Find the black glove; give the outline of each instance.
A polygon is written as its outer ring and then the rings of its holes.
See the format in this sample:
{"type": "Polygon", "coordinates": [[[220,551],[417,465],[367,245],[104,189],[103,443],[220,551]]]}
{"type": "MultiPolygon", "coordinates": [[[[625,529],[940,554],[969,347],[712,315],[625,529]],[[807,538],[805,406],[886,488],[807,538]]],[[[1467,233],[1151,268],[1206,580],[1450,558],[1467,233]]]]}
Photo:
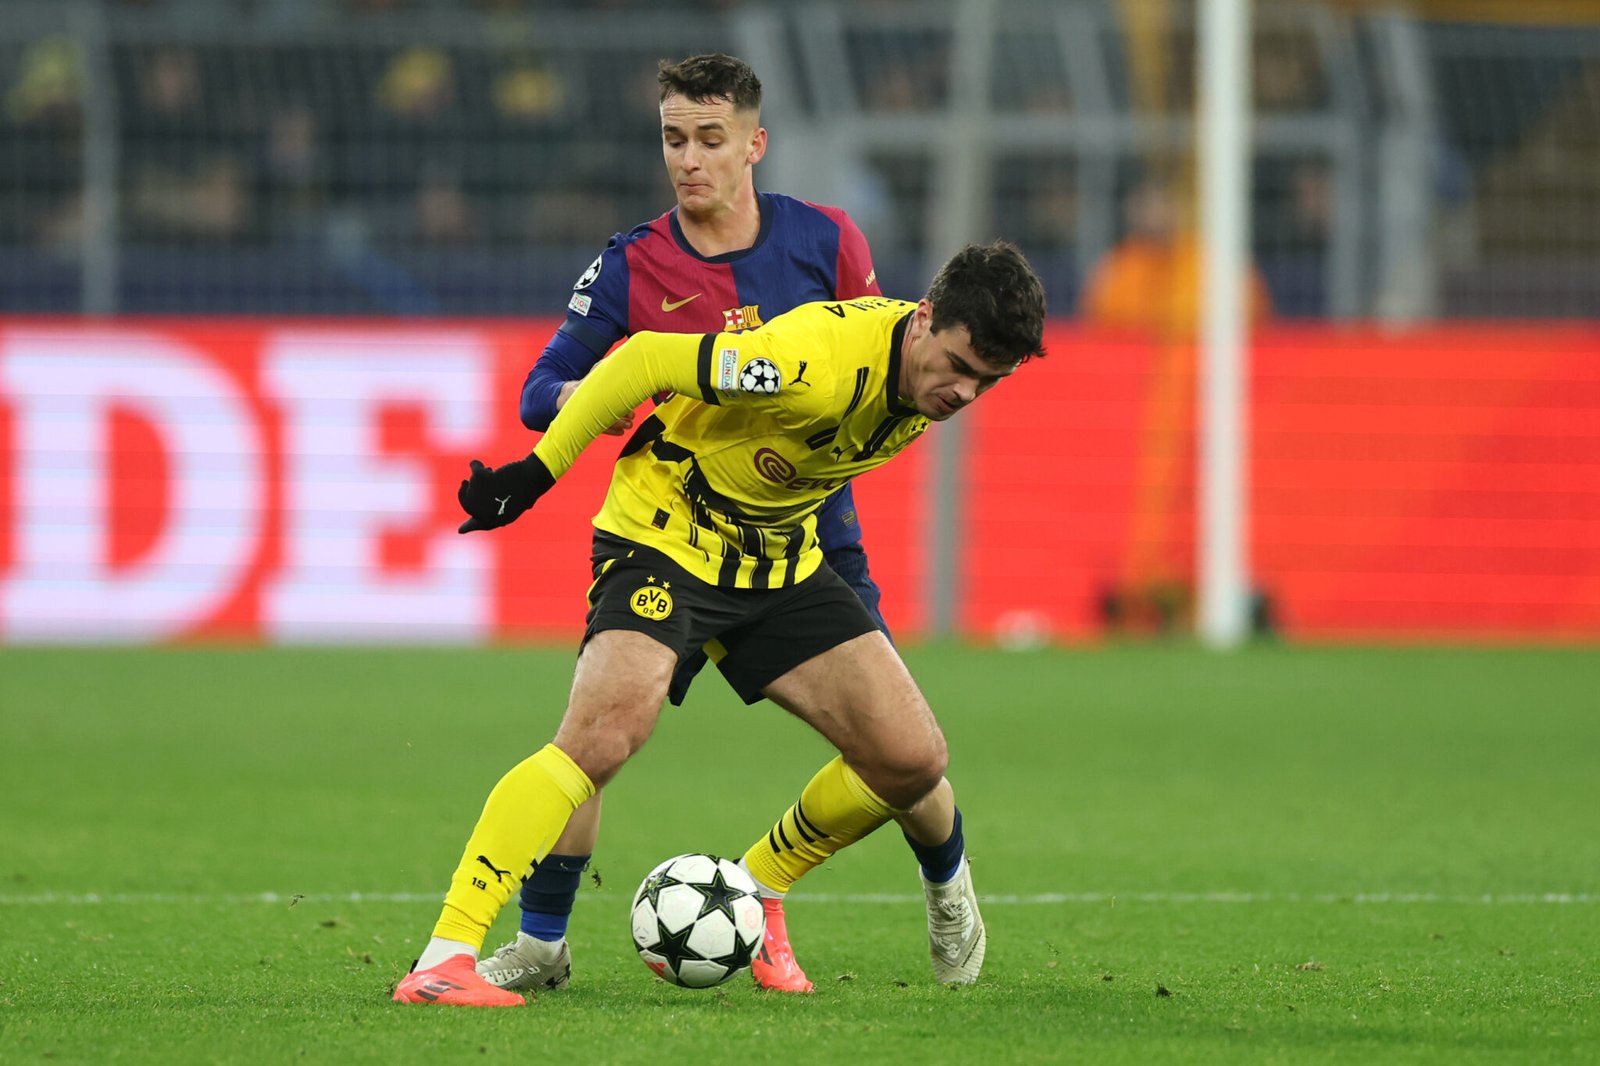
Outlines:
{"type": "Polygon", "coordinates": [[[476,460],[472,460],[470,478],[461,482],[457,500],[470,517],[458,527],[458,534],[497,528],[511,523],[534,504],[556,481],[547,468],[536,456],[531,456],[493,469],[476,460]]]}

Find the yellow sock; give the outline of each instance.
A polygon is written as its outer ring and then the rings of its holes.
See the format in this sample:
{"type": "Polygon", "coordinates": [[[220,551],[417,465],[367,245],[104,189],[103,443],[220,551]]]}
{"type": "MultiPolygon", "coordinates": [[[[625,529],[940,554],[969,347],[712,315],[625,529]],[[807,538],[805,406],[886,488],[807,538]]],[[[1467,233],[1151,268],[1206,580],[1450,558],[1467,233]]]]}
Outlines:
{"type": "Polygon", "coordinates": [[[546,856],[576,808],[596,792],[592,781],[565,753],[551,743],[506,773],[491,791],[452,880],[434,936],[481,946],[491,924],[534,863],[546,856]]]}
{"type": "Polygon", "coordinates": [[[798,802],[786,811],[768,834],[745,853],[744,860],[750,871],[763,885],[779,892],[787,892],[795,881],[842,848],[861,839],[889,820],[896,812],[878,795],[838,756],[820,770],[806,786],[798,802]]]}

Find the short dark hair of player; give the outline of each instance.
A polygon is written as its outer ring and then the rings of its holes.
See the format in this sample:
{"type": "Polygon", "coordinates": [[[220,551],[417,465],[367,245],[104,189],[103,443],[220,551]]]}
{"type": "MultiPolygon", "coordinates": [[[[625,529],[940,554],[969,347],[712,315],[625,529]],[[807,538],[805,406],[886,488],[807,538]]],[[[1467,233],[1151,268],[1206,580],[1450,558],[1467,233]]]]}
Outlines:
{"type": "Polygon", "coordinates": [[[658,65],[658,79],[661,101],[672,95],[679,95],[698,103],[721,98],[729,99],[737,111],[760,110],[762,90],[761,84],[752,68],[742,60],[722,53],[712,53],[688,57],[677,63],[661,60],[658,65]]]}
{"type": "Polygon", "coordinates": [[[925,297],[932,306],[931,329],[935,332],[961,324],[968,329],[972,348],[979,357],[998,366],[1015,366],[1030,358],[1045,356],[1042,339],[1046,307],[1042,284],[1021,251],[1008,241],[996,241],[986,246],[969,245],[960,250],[938,271],[925,297]]]}

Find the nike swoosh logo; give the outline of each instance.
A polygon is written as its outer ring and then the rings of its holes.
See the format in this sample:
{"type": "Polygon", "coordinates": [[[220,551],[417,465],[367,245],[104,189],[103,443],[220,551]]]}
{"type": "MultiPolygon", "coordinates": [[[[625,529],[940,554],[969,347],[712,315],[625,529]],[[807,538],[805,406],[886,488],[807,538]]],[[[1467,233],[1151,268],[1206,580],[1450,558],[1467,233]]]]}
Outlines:
{"type": "Polygon", "coordinates": [[[660,307],[663,312],[671,312],[699,297],[702,294],[697,292],[689,297],[675,301],[670,301],[664,296],[662,299],[660,307]]]}

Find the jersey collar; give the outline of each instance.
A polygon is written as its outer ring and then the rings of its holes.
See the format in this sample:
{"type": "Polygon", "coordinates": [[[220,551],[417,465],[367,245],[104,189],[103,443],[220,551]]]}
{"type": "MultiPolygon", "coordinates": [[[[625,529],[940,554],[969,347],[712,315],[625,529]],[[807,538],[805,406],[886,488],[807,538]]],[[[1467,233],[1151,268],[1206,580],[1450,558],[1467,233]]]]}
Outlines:
{"type": "Polygon", "coordinates": [[[768,196],[757,191],[756,195],[760,214],[760,227],[756,239],[749,247],[711,256],[700,255],[687,240],[680,226],[677,207],[673,207],[668,214],[669,229],[675,242],[684,253],[703,262],[717,264],[736,261],[754,252],[763,245],[771,230],[774,212],[772,202],[768,196]]]}
{"type": "Polygon", "coordinates": [[[885,386],[885,398],[887,409],[890,414],[901,417],[910,417],[920,413],[913,407],[907,407],[900,402],[898,395],[898,383],[901,367],[901,353],[905,335],[915,308],[897,321],[892,331],[888,356],[888,365],[885,386]]]}

